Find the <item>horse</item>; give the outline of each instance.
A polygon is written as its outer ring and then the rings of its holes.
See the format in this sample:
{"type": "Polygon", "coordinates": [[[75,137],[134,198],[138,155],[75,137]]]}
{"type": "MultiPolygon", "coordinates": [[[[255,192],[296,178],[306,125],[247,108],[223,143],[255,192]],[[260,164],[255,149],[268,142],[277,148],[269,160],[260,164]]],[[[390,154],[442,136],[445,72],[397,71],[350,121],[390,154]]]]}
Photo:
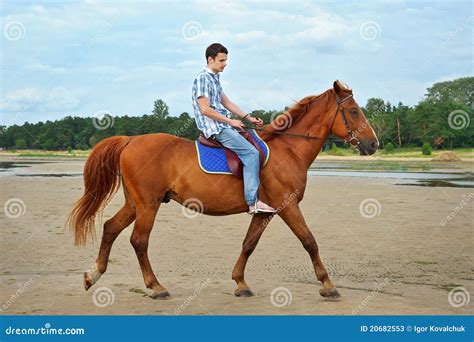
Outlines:
{"type": "MultiPolygon", "coordinates": [[[[204,173],[199,166],[194,142],[171,134],[158,133],[135,136],[114,136],[101,141],[94,147],[86,161],[83,175],[85,188],[83,196],[77,201],[68,218],[68,223],[73,231],[76,245],[85,245],[88,236],[94,237],[94,221],[122,185],[125,199],[123,207],[103,224],[103,232],[97,258],[93,267],[84,273],[84,287],[87,291],[106,272],[110,251],[115,240],[121,232],[135,221],[130,239],[138,260],[146,286],[154,299],[170,299],[170,293],[158,280],[153,271],[148,256],[148,242],[160,204],[172,200],[203,214],[217,216],[245,213],[248,209],[243,194],[243,181],[231,175],[204,173]]],[[[238,258],[232,272],[232,278],[236,283],[235,296],[246,297],[255,295],[246,283],[244,275],[246,265],[262,234],[274,216],[279,215],[300,241],[310,257],[317,279],[323,284],[319,291],[321,296],[332,299],[340,296],[321,260],[318,245],[305,220],[299,205],[304,196],[307,180],[307,171],[319,153],[329,135],[333,134],[360,151],[360,155],[370,155],[375,152],[379,144],[375,133],[353,96],[352,90],[342,82],[338,80],[333,83],[333,87],[320,94],[305,97],[261,129],[259,135],[270,148],[271,156],[260,172],[259,198],[278,210],[276,212],[253,215],[238,258]]]]}

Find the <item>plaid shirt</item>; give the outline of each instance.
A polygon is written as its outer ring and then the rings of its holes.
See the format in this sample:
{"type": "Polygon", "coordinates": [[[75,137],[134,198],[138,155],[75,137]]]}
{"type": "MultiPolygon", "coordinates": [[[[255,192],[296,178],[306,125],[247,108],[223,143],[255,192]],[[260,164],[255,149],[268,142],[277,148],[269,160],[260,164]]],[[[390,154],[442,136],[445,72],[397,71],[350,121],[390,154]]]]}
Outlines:
{"type": "Polygon", "coordinates": [[[210,107],[224,116],[229,116],[230,113],[222,106],[221,101],[222,94],[223,94],[219,79],[219,74],[213,73],[210,69],[206,67],[197,76],[194,81],[192,91],[192,100],[196,124],[199,130],[202,131],[206,138],[208,138],[214,134],[218,134],[226,127],[232,127],[228,124],[214,120],[202,114],[197,100],[200,97],[206,97],[209,101],[210,107]]]}

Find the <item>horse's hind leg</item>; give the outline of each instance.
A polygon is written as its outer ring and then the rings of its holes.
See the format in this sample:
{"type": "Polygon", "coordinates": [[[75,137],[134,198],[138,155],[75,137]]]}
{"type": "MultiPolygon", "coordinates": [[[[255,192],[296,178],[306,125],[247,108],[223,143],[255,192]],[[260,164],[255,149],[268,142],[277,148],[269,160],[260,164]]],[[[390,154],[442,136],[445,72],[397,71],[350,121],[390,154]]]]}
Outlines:
{"type": "Polygon", "coordinates": [[[147,254],[150,233],[153,227],[155,217],[160,204],[161,203],[150,203],[150,204],[137,206],[137,216],[133,232],[131,236],[130,241],[136,253],[142,272],[145,284],[147,288],[152,289],[153,293],[151,297],[155,299],[168,299],[170,295],[166,288],[161,285],[154,274],[147,254]]]}
{"type": "Polygon", "coordinates": [[[253,216],[251,223],[249,227],[242,246],[242,250],[232,272],[232,279],[236,282],[238,287],[235,291],[235,295],[239,297],[248,297],[253,296],[253,292],[249,288],[244,279],[244,272],[248,259],[256,247],[259,240],[265,229],[273,216],[270,214],[261,214],[253,216]]]}
{"type": "Polygon", "coordinates": [[[87,290],[98,281],[98,279],[106,272],[110,252],[113,244],[118,235],[135,220],[136,213],[134,206],[125,189],[126,203],[113,217],[105,222],[99,253],[95,264],[91,269],[84,273],[84,288],[87,290]]]}

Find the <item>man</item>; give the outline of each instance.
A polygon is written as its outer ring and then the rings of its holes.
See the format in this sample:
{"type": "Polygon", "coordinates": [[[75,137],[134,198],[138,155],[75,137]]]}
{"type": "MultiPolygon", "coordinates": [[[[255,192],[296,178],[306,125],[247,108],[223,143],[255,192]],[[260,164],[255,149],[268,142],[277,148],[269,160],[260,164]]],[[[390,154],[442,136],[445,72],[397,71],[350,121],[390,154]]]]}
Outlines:
{"type": "Polygon", "coordinates": [[[237,130],[242,130],[244,125],[240,120],[229,119],[229,111],[259,127],[263,126],[263,121],[246,114],[223,93],[218,74],[223,71],[226,66],[228,50],[222,45],[216,42],[207,47],[205,54],[207,65],[197,76],[193,83],[192,96],[196,125],[201,130],[205,137],[215,139],[223,145],[236,153],[243,163],[244,196],[249,208],[248,214],[267,213],[274,213],[276,210],[259,200],[257,196],[259,184],[259,154],[256,148],[240,135],[237,130]]]}

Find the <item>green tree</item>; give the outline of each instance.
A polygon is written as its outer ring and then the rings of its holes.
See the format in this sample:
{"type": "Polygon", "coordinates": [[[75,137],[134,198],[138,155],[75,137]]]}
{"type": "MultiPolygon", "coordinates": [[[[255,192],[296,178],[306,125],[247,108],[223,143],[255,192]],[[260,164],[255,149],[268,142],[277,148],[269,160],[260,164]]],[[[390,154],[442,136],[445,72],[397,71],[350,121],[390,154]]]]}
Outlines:
{"type": "Polygon", "coordinates": [[[391,142],[387,142],[389,143],[385,144],[383,152],[386,154],[390,154],[394,152],[395,148],[393,144],[391,142]]]}
{"type": "MultiPolygon", "coordinates": [[[[429,88],[425,98],[412,108],[399,103],[395,106],[379,98],[370,98],[363,109],[382,143],[390,143],[395,146],[402,145],[421,146],[426,142],[435,148],[474,147],[474,137],[472,108],[474,89],[474,77],[468,77],[450,81],[437,83],[429,88]]],[[[114,117],[114,125],[104,130],[95,128],[91,117],[68,116],[60,120],[34,123],[26,122],[22,125],[0,126],[0,147],[4,148],[71,149],[87,149],[105,138],[116,135],[126,135],[130,136],[151,133],[164,133],[175,134],[183,138],[195,140],[199,132],[195,124],[194,118],[187,113],[183,113],[177,117],[169,115],[169,108],[163,100],[155,100],[152,115],[128,116],[114,117]]],[[[281,110],[253,110],[250,115],[262,118],[267,124],[279,114],[281,110]]],[[[334,141],[337,147],[340,142],[329,139],[326,145],[328,149],[334,141]]]]}
{"type": "Polygon", "coordinates": [[[169,108],[168,106],[163,100],[159,99],[154,102],[154,107],[152,113],[155,116],[160,119],[165,119],[169,114],[169,108]]]}
{"type": "Polygon", "coordinates": [[[474,102],[474,77],[465,77],[454,80],[436,83],[431,87],[427,89],[426,99],[434,102],[447,101],[452,101],[458,104],[462,104],[470,108],[474,102]]]}
{"type": "Polygon", "coordinates": [[[16,139],[15,143],[15,147],[19,149],[27,149],[28,147],[27,143],[24,138],[19,138],[17,139],[16,139]]]}
{"type": "Polygon", "coordinates": [[[429,143],[424,143],[422,146],[422,154],[425,155],[431,155],[431,147],[429,143]]]}

